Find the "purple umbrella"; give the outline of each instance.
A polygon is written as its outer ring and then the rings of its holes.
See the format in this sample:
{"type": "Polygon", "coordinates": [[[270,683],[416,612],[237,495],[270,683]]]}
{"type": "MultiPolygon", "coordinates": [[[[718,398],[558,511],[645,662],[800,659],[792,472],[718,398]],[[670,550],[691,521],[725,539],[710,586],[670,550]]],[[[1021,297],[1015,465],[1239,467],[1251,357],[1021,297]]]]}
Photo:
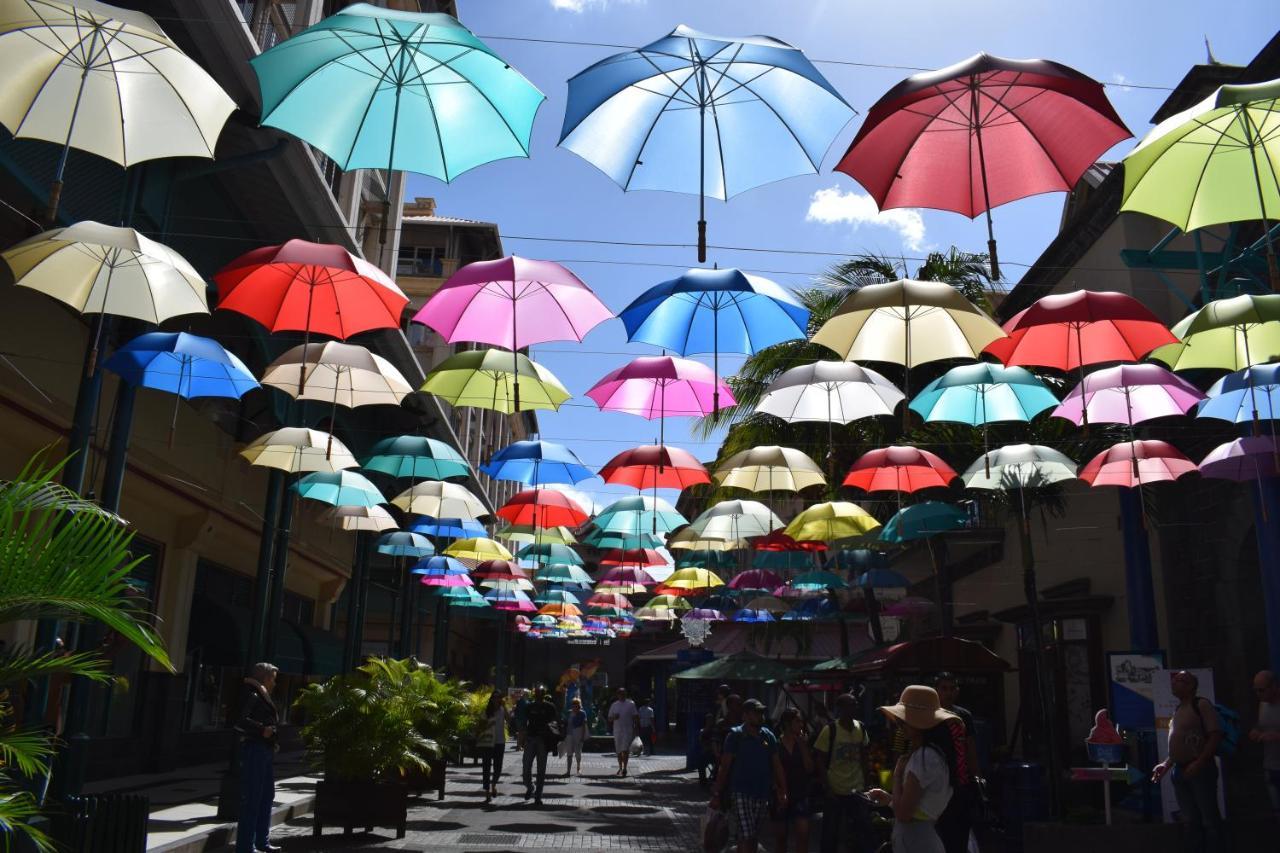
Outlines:
{"type": "Polygon", "coordinates": [[[783,579],[777,574],[769,570],[751,569],[740,573],[731,578],[728,584],[730,588],[737,590],[746,589],[762,589],[771,590],[783,584],[783,579]]]}
{"type": "Polygon", "coordinates": [[[1280,476],[1280,466],[1276,463],[1280,449],[1275,438],[1267,436],[1237,438],[1214,449],[1201,461],[1199,468],[1203,476],[1236,481],[1242,481],[1280,476]]]}
{"type": "Polygon", "coordinates": [[[887,615],[903,617],[920,617],[928,615],[937,607],[933,602],[923,597],[908,596],[885,606],[882,611],[887,615]]]}
{"type": "Polygon", "coordinates": [[[602,410],[627,412],[647,418],[660,420],[660,446],[662,442],[662,421],[668,415],[694,417],[706,416],[715,410],[715,394],[718,387],[721,401],[727,401],[726,405],[737,405],[728,384],[716,378],[711,368],[697,361],[669,356],[646,356],[637,358],[604,376],[586,393],[602,410]]]}
{"type": "Polygon", "coordinates": [[[1196,387],[1157,364],[1125,364],[1087,374],[1053,411],[1052,416],[1063,418],[1079,425],[1086,419],[1091,423],[1111,423],[1131,425],[1156,418],[1184,414],[1205,396],[1196,387]]]}
{"type": "Polygon", "coordinates": [[[719,610],[704,608],[697,608],[689,611],[682,618],[686,620],[698,620],[715,622],[726,621],[725,615],[719,610]]]}

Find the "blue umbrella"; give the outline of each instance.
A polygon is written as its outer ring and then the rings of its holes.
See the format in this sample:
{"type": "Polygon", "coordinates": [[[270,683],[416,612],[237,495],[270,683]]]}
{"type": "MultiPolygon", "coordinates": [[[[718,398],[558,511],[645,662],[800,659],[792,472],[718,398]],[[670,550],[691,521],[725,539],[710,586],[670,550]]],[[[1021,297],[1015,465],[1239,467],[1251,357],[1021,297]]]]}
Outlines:
{"type": "Polygon", "coordinates": [[[435,554],[435,549],[432,543],[426,537],[416,533],[405,531],[391,531],[381,535],[377,541],[376,549],[379,553],[397,557],[413,557],[418,558],[429,557],[435,554]]]}
{"type": "Polygon", "coordinates": [[[909,582],[904,576],[893,570],[885,568],[874,568],[860,574],[856,581],[856,586],[865,588],[869,587],[874,589],[901,588],[906,588],[910,586],[909,582]]]}
{"type": "Polygon", "coordinates": [[[1280,420],[1280,362],[1252,366],[1230,374],[1218,380],[1208,391],[1208,399],[1199,405],[1196,416],[1224,420],[1236,423],[1244,423],[1256,420],[1280,420]]]}
{"type": "Polygon", "coordinates": [[[419,516],[409,526],[410,531],[418,534],[440,538],[461,539],[487,535],[483,525],[473,521],[454,518],[435,519],[428,516],[419,516]]]}
{"type": "Polygon", "coordinates": [[[481,470],[493,479],[517,481],[530,486],[550,483],[572,484],[595,476],[594,472],[587,468],[573,451],[560,444],[539,440],[521,440],[501,449],[492,456],[487,464],[480,466],[481,470]]]}
{"type": "Polygon", "coordinates": [[[956,422],[976,426],[1005,421],[1028,421],[1037,414],[1056,405],[1058,401],[1052,392],[1034,374],[1022,367],[1009,367],[985,362],[954,367],[925,387],[908,405],[926,421],[956,422]]]}
{"type": "Polygon", "coordinates": [[[301,477],[292,487],[300,497],[330,504],[336,506],[349,506],[372,507],[386,502],[385,498],[373,483],[359,473],[347,470],[333,472],[312,472],[301,477]]]}
{"type": "Polygon", "coordinates": [[[698,262],[706,260],[705,197],[724,199],[751,188],[795,175],[816,173],[829,146],[854,114],[846,102],[800,51],[779,40],[762,36],[729,38],[707,35],[682,26],[646,47],[605,58],[571,78],[560,144],[595,165],[623,188],[686,192],[700,195],[698,262]],[[696,146],[699,158],[690,156],[696,146]]]}
{"type": "Polygon", "coordinates": [[[436,554],[418,562],[410,570],[411,574],[422,575],[437,575],[441,576],[454,575],[464,575],[469,573],[467,567],[455,558],[440,554],[436,554]]]}
{"type": "MultiPolygon", "coordinates": [[[[683,275],[650,288],[630,303],[618,316],[623,321],[629,341],[639,341],[674,350],[683,355],[712,352],[715,376],[718,380],[718,354],[721,350],[750,355],[765,347],[806,337],[810,313],[791,291],[767,279],[732,269],[690,269],[683,275]]],[[[718,381],[712,408],[719,410],[718,381]]]]}
{"type": "Polygon", "coordinates": [[[774,616],[766,610],[756,610],[744,608],[736,612],[733,617],[733,621],[745,623],[767,623],[776,621],[774,616]]]}
{"type": "Polygon", "coordinates": [[[441,480],[456,477],[467,477],[471,473],[469,464],[455,448],[445,442],[423,436],[411,435],[403,435],[385,438],[376,442],[362,461],[361,468],[387,474],[395,478],[441,480]]]}
{"type": "Polygon", "coordinates": [[[828,596],[822,596],[805,600],[793,612],[801,615],[796,618],[811,619],[831,618],[838,615],[839,609],[828,596]]]}
{"type": "Polygon", "coordinates": [[[515,554],[519,560],[535,561],[541,564],[571,566],[582,567],[584,563],[581,557],[571,548],[565,545],[557,543],[537,543],[524,546],[515,554]]]}
{"type": "Polygon", "coordinates": [[[905,507],[893,515],[882,529],[880,536],[881,541],[893,543],[902,543],[927,538],[946,531],[962,528],[969,523],[969,515],[964,510],[949,504],[935,501],[929,501],[905,507]]]}
{"type": "Polygon", "coordinates": [[[622,549],[657,548],[664,546],[664,540],[646,531],[638,533],[628,533],[602,530],[592,525],[589,529],[580,539],[581,543],[603,550],[622,549]]]}

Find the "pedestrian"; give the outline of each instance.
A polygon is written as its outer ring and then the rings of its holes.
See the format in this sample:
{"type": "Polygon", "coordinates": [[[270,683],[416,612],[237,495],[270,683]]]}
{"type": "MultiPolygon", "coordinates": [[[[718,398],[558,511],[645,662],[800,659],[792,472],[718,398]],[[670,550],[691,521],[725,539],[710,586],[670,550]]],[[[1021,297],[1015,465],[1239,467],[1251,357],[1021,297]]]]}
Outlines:
{"type": "Polygon", "coordinates": [[[847,692],[837,697],[835,704],[836,719],[821,731],[814,742],[820,779],[824,785],[825,795],[820,843],[820,853],[837,853],[842,828],[849,828],[848,848],[864,852],[869,846],[871,828],[870,813],[867,803],[860,795],[866,784],[865,751],[867,740],[865,729],[856,717],[857,699],[847,692]]]}
{"type": "Polygon", "coordinates": [[[910,685],[904,689],[897,705],[879,707],[893,726],[904,733],[909,749],[897,761],[893,774],[892,793],[876,787],[868,792],[868,797],[878,804],[891,807],[895,818],[892,834],[893,853],[944,853],[945,848],[936,830],[936,820],[944,812],[958,781],[954,737],[946,724],[956,716],[941,707],[938,694],[933,688],[923,685],[910,685]]]}
{"type": "Polygon", "coordinates": [[[957,756],[958,782],[946,809],[937,821],[937,832],[947,853],[967,853],[973,825],[973,817],[978,804],[978,788],[976,779],[978,775],[977,748],[971,711],[955,703],[959,693],[958,681],[952,673],[943,672],[936,675],[934,686],[943,709],[952,713],[958,720],[949,721],[948,725],[959,727],[952,733],[959,748],[957,756]]]}
{"type": "Polygon", "coordinates": [[[249,677],[244,679],[238,717],[234,727],[239,737],[240,781],[240,803],[236,841],[236,853],[249,853],[253,851],[280,851],[280,847],[271,843],[269,837],[274,790],[273,760],[277,747],[278,712],[271,697],[279,670],[271,663],[261,662],[253,666],[249,677]]]}
{"type": "Polygon", "coordinates": [[[1259,700],[1257,723],[1249,732],[1249,739],[1262,745],[1264,778],[1274,817],[1280,818],[1280,685],[1274,672],[1263,669],[1253,679],[1253,689],[1259,700]]]}
{"type": "Polygon", "coordinates": [[[1198,680],[1194,674],[1178,670],[1170,675],[1171,691],[1179,703],[1170,721],[1168,741],[1169,747],[1168,757],[1153,768],[1152,780],[1158,782],[1170,771],[1178,808],[1187,825],[1189,848],[1194,853],[1218,853],[1225,849],[1225,828],[1218,804],[1218,771],[1215,754],[1223,735],[1220,721],[1212,703],[1197,695],[1198,680]]]}
{"type": "Polygon", "coordinates": [[[785,809],[788,801],[787,779],[780,760],[777,737],[764,724],[764,705],[759,700],[749,699],[742,704],[743,723],[731,729],[725,741],[720,765],[712,791],[711,808],[723,808],[723,795],[728,792],[734,816],[738,853],[756,853],[760,820],[769,808],[771,796],[779,808],[785,809]]]}
{"type": "Polygon", "coordinates": [[[529,692],[521,688],[518,692],[512,715],[517,737],[517,749],[523,751],[525,747],[528,709],[530,703],[529,692]]]}
{"type": "Polygon", "coordinates": [[[637,719],[639,735],[643,745],[644,753],[650,756],[654,756],[654,739],[655,731],[654,724],[655,716],[654,712],[647,699],[642,701],[637,710],[637,719]]]}
{"type": "Polygon", "coordinates": [[[615,700],[611,705],[608,712],[608,718],[611,725],[618,765],[616,776],[626,777],[631,746],[635,733],[638,710],[634,702],[628,698],[626,690],[619,687],[615,700]]]}
{"type": "Polygon", "coordinates": [[[714,717],[717,722],[725,717],[728,712],[728,701],[733,692],[727,684],[720,684],[715,691],[715,700],[714,717]]]}
{"type": "Polygon", "coordinates": [[[559,739],[557,729],[558,712],[542,685],[536,685],[526,710],[525,744],[522,758],[523,780],[525,790],[524,799],[534,798],[534,805],[541,807],[548,753],[559,739]],[[536,780],[533,774],[533,769],[536,761],[536,780]]]}
{"type": "Polygon", "coordinates": [[[581,768],[582,754],[587,735],[587,715],[584,709],[580,698],[574,697],[571,701],[566,721],[564,746],[566,761],[565,777],[569,776],[576,756],[577,774],[581,776],[581,768]]]}
{"type": "Polygon", "coordinates": [[[809,823],[813,805],[810,799],[811,784],[816,778],[816,765],[806,736],[804,720],[799,710],[793,707],[783,710],[778,723],[779,756],[786,779],[786,789],[789,796],[784,807],[775,808],[777,835],[776,853],[786,853],[790,839],[795,853],[809,853],[809,823]]]}
{"type": "Polygon", "coordinates": [[[482,788],[485,794],[485,803],[497,796],[497,784],[501,775],[505,750],[507,713],[502,693],[494,689],[487,703],[477,737],[477,747],[480,753],[482,768],[482,788]]]}

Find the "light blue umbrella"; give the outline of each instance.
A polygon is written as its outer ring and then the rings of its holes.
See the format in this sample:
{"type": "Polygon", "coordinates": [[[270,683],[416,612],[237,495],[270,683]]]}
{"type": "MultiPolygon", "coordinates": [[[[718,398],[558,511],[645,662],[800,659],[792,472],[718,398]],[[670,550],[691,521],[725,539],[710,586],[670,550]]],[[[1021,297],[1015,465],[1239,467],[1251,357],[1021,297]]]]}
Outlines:
{"type": "Polygon", "coordinates": [[[312,472],[301,477],[292,487],[300,497],[330,504],[336,506],[352,506],[371,507],[386,503],[386,499],[374,484],[361,474],[347,470],[333,472],[312,472]]]}
{"type": "Polygon", "coordinates": [[[548,588],[543,590],[540,594],[535,597],[534,602],[539,605],[555,603],[571,604],[576,606],[581,605],[581,601],[578,596],[566,590],[560,589],[552,589],[548,588]]]}
{"type": "Polygon", "coordinates": [[[544,97],[528,80],[448,14],[395,11],[362,3],[346,7],[251,60],[261,89],[261,123],[291,133],[321,150],[344,171],[363,168],[416,172],[449,181],[471,168],[502,158],[527,157],[534,116],[544,97]]]}
{"type": "Polygon", "coordinates": [[[531,486],[552,483],[572,484],[595,476],[594,472],[587,467],[573,451],[561,444],[539,440],[522,440],[514,443],[496,452],[480,469],[493,479],[512,480],[531,486]]]}
{"type": "Polygon", "coordinates": [[[585,587],[589,588],[595,583],[588,573],[582,567],[563,564],[553,564],[544,566],[536,571],[533,579],[538,582],[548,582],[548,589],[552,588],[585,587]]]}
{"type": "Polygon", "coordinates": [[[361,467],[367,470],[384,473],[396,478],[420,480],[442,480],[457,477],[467,477],[470,473],[470,465],[455,448],[445,442],[423,436],[413,435],[402,435],[382,439],[374,444],[362,461],[361,467]]]}
{"type": "Polygon", "coordinates": [[[420,561],[411,568],[411,574],[427,576],[437,576],[466,575],[470,573],[465,565],[456,559],[442,554],[436,554],[420,561]]]}
{"type": "Polygon", "coordinates": [[[893,515],[881,530],[880,539],[885,542],[900,543],[928,538],[936,534],[965,527],[969,521],[969,514],[962,509],[946,503],[934,501],[929,501],[905,507],[893,515]]]}
{"type": "Polygon", "coordinates": [[[633,536],[645,533],[667,533],[689,522],[675,508],[662,499],[645,496],[628,496],[605,507],[592,523],[596,529],[606,533],[616,533],[633,536]]]}
{"type": "Polygon", "coordinates": [[[483,608],[491,607],[489,602],[472,587],[461,586],[459,587],[437,587],[436,595],[447,602],[450,607],[483,608]]]}
{"type": "Polygon", "coordinates": [[[908,405],[927,422],[939,421],[955,422],[976,426],[1005,421],[1028,421],[1037,414],[1056,405],[1058,401],[1052,392],[1034,374],[1022,367],[1010,367],[989,363],[956,366],[926,386],[908,405]]]}
{"type": "Polygon", "coordinates": [[[434,545],[426,537],[416,533],[405,531],[390,531],[378,537],[376,549],[378,553],[398,557],[411,557],[418,558],[429,557],[435,554],[434,545]]]}
{"type": "Polygon", "coordinates": [[[650,288],[634,300],[618,315],[626,328],[628,341],[640,341],[676,351],[683,355],[713,352],[716,387],[714,407],[718,411],[718,355],[720,351],[748,354],[785,341],[806,338],[810,313],[791,291],[770,280],[734,269],[690,269],[683,275],[650,288]]]}
{"type": "Polygon", "coordinates": [[[646,530],[638,533],[630,533],[607,531],[595,527],[594,523],[580,539],[581,543],[603,550],[622,549],[657,548],[664,546],[664,540],[646,530]]]}
{"type": "Polygon", "coordinates": [[[484,526],[475,521],[452,518],[444,518],[438,519],[427,516],[419,516],[410,524],[409,531],[423,535],[441,538],[460,539],[487,536],[484,526]]]}
{"type": "Polygon", "coordinates": [[[1218,380],[1208,391],[1208,398],[1198,406],[1197,417],[1218,419],[1236,423],[1245,423],[1257,420],[1280,420],[1280,363],[1269,363],[1250,367],[1230,374],[1218,380]]]}
{"type": "Polygon", "coordinates": [[[727,199],[740,192],[784,178],[817,172],[828,148],[853,115],[852,109],[798,49],[766,36],[731,38],[708,35],[680,25],[667,36],[642,48],[608,57],[571,78],[560,144],[593,164],[626,190],[641,189],[697,193],[700,199],[698,262],[706,260],[705,197],[727,199]]]}
{"type": "Polygon", "coordinates": [[[829,571],[811,571],[799,575],[791,579],[789,583],[794,588],[804,590],[845,589],[848,585],[844,579],[829,571]]]}
{"type": "Polygon", "coordinates": [[[580,567],[584,565],[582,558],[571,548],[565,545],[557,543],[537,543],[524,546],[515,554],[519,560],[534,561],[543,564],[574,566],[580,567]]]}

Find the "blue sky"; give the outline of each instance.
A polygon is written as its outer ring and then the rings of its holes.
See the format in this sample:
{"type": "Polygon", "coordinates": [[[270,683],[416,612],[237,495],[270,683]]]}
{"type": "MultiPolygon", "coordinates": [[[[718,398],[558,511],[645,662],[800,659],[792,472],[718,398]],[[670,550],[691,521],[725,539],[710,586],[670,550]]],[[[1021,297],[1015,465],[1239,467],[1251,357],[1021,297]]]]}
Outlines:
{"type": "MultiPolygon", "coordinates": [[[[802,48],[850,104],[862,112],[910,71],[834,65],[820,59],[935,68],[952,64],[981,50],[1005,56],[1047,58],[1068,64],[1108,84],[1107,94],[1132,131],[1140,138],[1167,92],[1125,87],[1123,83],[1175,86],[1192,64],[1204,62],[1206,35],[1219,62],[1247,64],[1280,24],[1274,0],[1061,3],[1044,0],[873,3],[844,0],[535,0],[458,0],[461,20],[548,95],[535,123],[531,159],[497,162],[466,173],[450,185],[411,175],[409,195],[435,196],[440,214],[497,222],[507,252],[559,261],[573,269],[616,312],[646,288],[697,264],[695,250],[600,245],[573,241],[689,242],[696,235],[697,197],[653,192],[626,192],[578,156],[557,147],[568,77],[617,49],[511,41],[498,36],[641,45],[659,38],[681,23],[718,35],[768,34],[802,48]],[[569,242],[521,239],[530,237],[563,238],[569,242]]],[[[831,252],[874,251],[913,259],[931,248],[985,250],[985,225],[953,213],[896,211],[883,218],[853,179],[830,171],[862,122],[859,116],[835,139],[819,174],[798,177],[741,194],[727,203],[708,201],[709,243],[831,252]]],[[[632,415],[599,412],[582,393],[603,374],[653,347],[627,343],[620,321],[598,326],[582,344],[552,343],[535,348],[534,357],[552,370],[576,396],[557,413],[540,413],[543,437],[572,446],[588,465],[598,466],[625,448],[657,439],[657,424],[632,415]]],[[[1013,202],[994,211],[1004,275],[1015,281],[1056,233],[1063,196],[1056,194],[1013,202]]],[[[834,259],[813,255],[712,251],[707,260],[758,272],[789,287],[803,286],[834,259]]],[[[719,444],[692,436],[690,419],[670,419],[665,439],[709,461],[719,444]]],[[[595,480],[579,485],[601,500],[618,491],[595,480]]],[[[721,356],[721,372],[731,373],[741,356],[721,356]]],[[[1135,143],[1123,142],[1106,157],[1117,158],[1135,143]]]]}

